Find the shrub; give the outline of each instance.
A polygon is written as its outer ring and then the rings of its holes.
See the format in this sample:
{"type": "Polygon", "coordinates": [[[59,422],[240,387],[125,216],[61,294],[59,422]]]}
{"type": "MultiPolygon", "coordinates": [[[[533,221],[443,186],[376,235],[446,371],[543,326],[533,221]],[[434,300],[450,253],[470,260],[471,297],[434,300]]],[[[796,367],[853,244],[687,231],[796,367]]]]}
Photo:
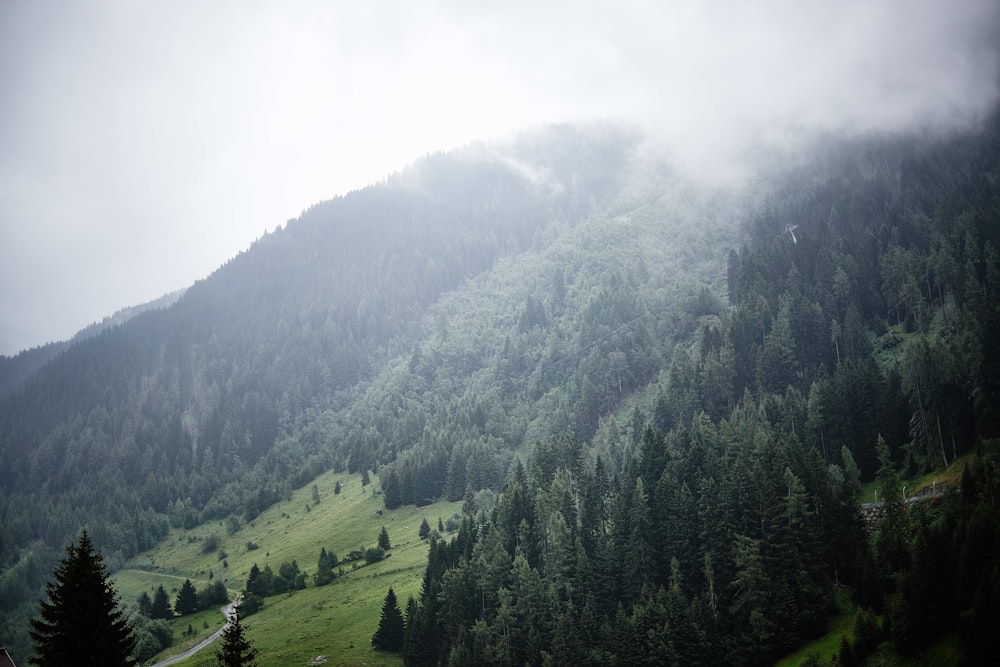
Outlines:
{"type": "Polygon", "coordinates": [[[201,550],[203,554],[211,553],[219,549],[222,544],[222,538],[217,534],[213,534],[204,539],[201,550]]]}
{"type": "Polygon", "coordinates": [[[382,560],[385,558],[386,554],[385,550],[380,547],[370,547],[364,551],[364,559],[367,564],[371,564],[382,560]]]}
{"type": "Polygon", "coordinates": [[[224,605],[229,602],[229,596],[225,585],[220,581],[216,581],[207,584],[205,588],[199,590],[197,596],[199,609],[202,610],[224,605]]]}
{"type": "Polygon", "coordinates": [[[258,612],[263,608],[263,602],[261,598],[254,594],[248,594],[244,596],[239,608],[240,609],[239,613],[241,617],[246,617],[258,612]]]}

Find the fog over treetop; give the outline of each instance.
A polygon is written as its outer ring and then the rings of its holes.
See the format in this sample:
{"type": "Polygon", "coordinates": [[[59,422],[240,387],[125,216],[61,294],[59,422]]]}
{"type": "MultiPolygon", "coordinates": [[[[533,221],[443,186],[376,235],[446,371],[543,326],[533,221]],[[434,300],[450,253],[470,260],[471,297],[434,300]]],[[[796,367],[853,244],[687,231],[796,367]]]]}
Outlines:
{"type": "Polygon", "coordinates": [[[400,3],[236,2],[162,4],[108,0],[82,4],[50,1],[7,3],[0,10],[0,287],[0,354],[60,338],[127,305],[147,301],[203,277],[254,239],[314,203],[373,182],[423,154],[545,122],[619,118],[638,122],[675,158],[708,173],[720,169],[752,139],[781,143],[815,130],[856,132],[905,128],[950,129],[974,122],[997,98],[996,3],[987,0],[858,2],[731,2],[513,3],[487,8],[449,1],[400,3]]]}

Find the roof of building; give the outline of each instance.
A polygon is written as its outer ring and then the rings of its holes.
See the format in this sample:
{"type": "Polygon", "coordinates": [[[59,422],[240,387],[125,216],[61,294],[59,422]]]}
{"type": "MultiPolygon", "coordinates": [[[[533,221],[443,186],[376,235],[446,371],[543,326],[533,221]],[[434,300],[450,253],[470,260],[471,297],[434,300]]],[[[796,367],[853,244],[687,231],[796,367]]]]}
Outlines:
{"type": "Polygon", "coordinates": [[[5,648],[0,647],[0,667],[16,667],[15,663],[7,652],[5,648]]]}

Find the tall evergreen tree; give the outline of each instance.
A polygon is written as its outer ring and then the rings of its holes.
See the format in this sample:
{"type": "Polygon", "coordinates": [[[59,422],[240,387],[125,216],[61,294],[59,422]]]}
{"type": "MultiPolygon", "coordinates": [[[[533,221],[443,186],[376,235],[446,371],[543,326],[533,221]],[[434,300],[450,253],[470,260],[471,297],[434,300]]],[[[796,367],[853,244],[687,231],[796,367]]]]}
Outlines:
{"type": "Polygon", "coordinates": [[[429,536],[430,532],[430,526],[426,518],[423,518],[418,531],[418,535],[421,540],[425,539],[429,536]]]}
{"type": "Polygon", "coordinates": [[[391,651],[401,651],[403,647],[405,634],[405,626],[403,616],[401,612],[393,589],[390,587],[385,597],[379,626],[371,640],[373,648],[391,651]]]}
{"type": "Polygon", "coordinates": [[[387,551],[391,549],[391,544],[390,539],[386,530],[384,526],[383,526],[378,537],[378,546],[382,549],[387,551]]]}
{"type": "Polygon", "coordinates": [[[464,498],[462,513],[465,515],[475,515],[477,509],[474,498],[474,493],[471,485],[467,484],[463,498],[464,498]]]}
{"type": "Polygon", "coordinates": [[[137,602],[140,614],[147,617],[151,617],[152,605],[152,600],[147,592],[143,591],[141,595],[138,597],[137,602]]]}
{"type": "Polygon", "coordinates": [[[333,570],[334,562],[323,547],[318,560],[316,573],[314,576],[314,581],[317,586],[322,586],[331,582],[335,576],[333,570]]]}
{"type": "Polygon", "coordinates": [[[388,469],[381,478],[385,507],[388,509],[395,509],[403,505],[402,490],[399,478],[393,469],[388,469]]]}
{"type": "Polygon", "coordinates": [[[173,618],[174,614],[169,602],[169,597],[162,585],[159,585],[155,591],[150,612],[150,618],[154,619],[163,619],[168,620],[173,618]]]}
{"type": "Polygon", "coordinates": [[[108,578],[101,554],[95,551],[87,531],[83,531],[77,543],[68,545],[67,554],[54,571],[54,581],[46,585],[48,600],[40,602],[40,617],[30,620],[30,632],[36,655],[29,661],[42,667],[77,664],[119,666],[129,666],[137,664],[133,656],[136,640],[132,626],[121,604],[117,591],[108,578]]]}
{"type": "Polygon", "coordinates": [[[224,629],[222,635],[222,644],[215,654],[217,667],[257,667],[256,657],[258,652],[251,641],[246,637],[245,630],[240,621],[239,606],[234,606],[231,618],[224,629]]]}
{"type": "Polygon", "coordinates": [[[198,599],[196,590],[190,579],[186,579],[177,595],[174,607],[176,614],[182,616],[197,612],[199,608],[198,603],[198,599]]]}

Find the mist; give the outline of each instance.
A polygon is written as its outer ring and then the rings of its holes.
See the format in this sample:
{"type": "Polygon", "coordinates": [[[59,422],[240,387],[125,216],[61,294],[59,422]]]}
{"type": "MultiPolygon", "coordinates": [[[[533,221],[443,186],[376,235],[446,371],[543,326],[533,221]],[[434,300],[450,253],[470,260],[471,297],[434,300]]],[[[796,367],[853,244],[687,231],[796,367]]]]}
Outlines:
{"type": "Polygon", "coordinates": [[[447,0],[429,3],[346,3],[180,2],[167,5],[109,0],[83,4],[58,2],[4,3],[0,14],[0,270],[0,355],[68,336],[122,307],[150,300],[202,278],[263,234],[313,204],[374,182],[422,155],[543,123],[621,119],[644,128],[652,150],[707,178],[726,178],[750,168],[744,159],[759,144],[793,150],[818,132],[842,134],[911,130],[945,133],[972,127],[997,104],[999,8],[990,0],[796,3],[776,0],[745,6],[727,2],[630,2],[610,8],[591,2],[513,3],[485,9],[447,0]]]}

